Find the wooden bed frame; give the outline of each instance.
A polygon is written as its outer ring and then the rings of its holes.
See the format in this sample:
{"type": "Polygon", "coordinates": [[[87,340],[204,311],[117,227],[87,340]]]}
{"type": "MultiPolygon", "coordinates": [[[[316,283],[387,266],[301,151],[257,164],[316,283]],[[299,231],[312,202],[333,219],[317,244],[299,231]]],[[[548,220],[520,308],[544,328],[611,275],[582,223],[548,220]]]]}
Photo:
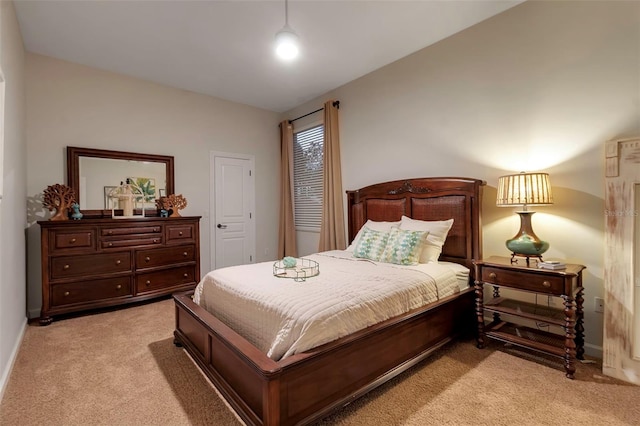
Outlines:
{"type": "MultiPolygon", "coordinates": [[[[192,291],[174,295],[176,310],[175,344],[184,348],[244,421],[252,425],[283,425],[306,424],[323,417],[410,368],[463,331],[472,332],[475,328],[473,287],[468,290],[388,320],[303,353],[294,355],[277,362],[271,359],[211,314],[191,301],[192,291]]],[[[403,215],[423,220],[444,220],[454,217],[454,223],[445,243],[440,259],[465,265],[473,272],[473,259],[481,259],[481,239],[480,216],[483,181],[465,178],[422,178],[382,183],[347,192],[349,237],[350,242],[368,218],[377,221],[397,221],[403,215]]]]}

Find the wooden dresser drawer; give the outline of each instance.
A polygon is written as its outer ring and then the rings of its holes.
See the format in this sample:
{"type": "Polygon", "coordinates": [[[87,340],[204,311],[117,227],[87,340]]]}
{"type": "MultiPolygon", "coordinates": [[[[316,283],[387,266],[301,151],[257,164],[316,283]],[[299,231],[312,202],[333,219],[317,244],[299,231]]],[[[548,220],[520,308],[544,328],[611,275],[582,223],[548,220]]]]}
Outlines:
{"type": "Polygon", "coordinates": [[[181,242],[179,243],[195,241],[195,232],[196,234],[195,224],[184,223],[186,224],[166,224],[166,239],[167,243],[172,243],[181,242]]]}
{"type": "Polygon", "coordinates": [[[51,296],[51,304],[53,307],[58,306],[96,301],[111,298],[131,296],[131,280],[129,276],[124,277],[100,279],[98,280],[83,280],[79,282],[52,285],[51,296]]]}
{"type": "Polygon", "coordinates": [[[162,228],[160,225],[152,225],[148,226],[126,227],[117,227],[101,228],[101,236],[116,236],[129,235],[152,234],[161,234],[162,228]]]}
{"type": "Polygon", "coordinates": [[[113,253],[108,253],[88,255],[66,256],[54,257],[51,260],[50,274],[52,279],[57,279],[81,276],[91,276],[108,273],[126,272],[132,270],[131,260],[131,256],[130,252],[115,252],[113,253]]]}
{"type": "Polygon", "coordinates": [[[481,280],[487,284],[494,284],[502,286],[510,287],[542,293],[553,294],[563,294],[564,290],[564,281],[562,277],[545,274],[542,272],[523,272],[485,266],[482,269],[482,275],[481,280]]]}
{"type": "Polygon", "coordinates": [[[92,229],[80,230],[77,229],[73,230],[55,230],[50,233],[52,237],[50,240],[51,247],[50,249],[52,253],[77,249],[82,249],[86,250],[91,249],[95,250],[95,231],[92,229]]]}
{"type": "Polygon", "coordinates": [[[195,286],[195,266],[183,266],[165,270],[137,275],[136,280],[136,286],[137,294],[148,292],[169,287],[193,283],[195,286]]]}
{"type": "Polygon", "coordinates": [[[186,245],[186,246],[162,248],[143,250],[137,250],[135,255],[136,263],[136,269],[140,269],[173,264],[184,262],[191,262],[196,260],[196,250],[194,245],[186,245]]]}
{"type": "Polygon", "coordinates": [[[143,237],[135,236],[130,238],[108,239],[103,239],[100,245],[102,249],[119,248],[140,246],[149,245],[162,245],[162,239],[161,235],[155,236],[150,236],[144,235],[143,237]]]}

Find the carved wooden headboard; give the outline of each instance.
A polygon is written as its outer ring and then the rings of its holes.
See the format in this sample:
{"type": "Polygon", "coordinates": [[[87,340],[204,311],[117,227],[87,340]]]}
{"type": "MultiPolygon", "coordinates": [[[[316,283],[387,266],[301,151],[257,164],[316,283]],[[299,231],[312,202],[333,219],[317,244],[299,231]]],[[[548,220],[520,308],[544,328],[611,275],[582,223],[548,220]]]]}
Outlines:
{"type": "Polygon", "coordinates": [[[398,221],[404,215],[415,219],[429,221],[455,219],[447,238],[439,260],[459,263],[473,270],[473,260],[482,258],[481,204],[484,181],[476,179],[452,177],[430,177],[386,182],[368,186],[357,190],[347,191],[348,207],[348,235],[350,243],[367,220],[380,221],[398,221]]]}

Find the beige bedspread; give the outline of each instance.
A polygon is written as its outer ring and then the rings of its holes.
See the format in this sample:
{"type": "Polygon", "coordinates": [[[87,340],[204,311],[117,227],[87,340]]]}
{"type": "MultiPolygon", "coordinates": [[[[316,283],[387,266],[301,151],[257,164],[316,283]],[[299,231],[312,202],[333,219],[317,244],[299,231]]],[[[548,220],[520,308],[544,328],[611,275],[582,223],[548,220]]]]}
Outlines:
{"type": "Polygon", "coordinates": [[[218,269],[206,274],[195,290],[194,301],[209,311],[273,359],[278,360],[302,352],[460,291],[455,270],[446,265],[435,263],[406,266],[388,264],[353,258],[351,253],[344,251],[331,251],[305,256],[319,263],[320,274],[303,282],[273,276],[273,261],[218,269]]]}

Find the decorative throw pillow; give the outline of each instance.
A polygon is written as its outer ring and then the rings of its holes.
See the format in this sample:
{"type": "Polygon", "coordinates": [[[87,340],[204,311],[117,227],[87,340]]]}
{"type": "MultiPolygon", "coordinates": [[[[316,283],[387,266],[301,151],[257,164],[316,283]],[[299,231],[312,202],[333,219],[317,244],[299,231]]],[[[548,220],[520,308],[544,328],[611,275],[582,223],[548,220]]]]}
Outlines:
{"type": "Polygon", "coordinates": [[[401,230],[429,231],[420,257],[419,263],[437,262],[442,251],[447,235],[453,224],[454,220],[452,219],[441,221],[425,221],[413,219],[402,215],[400,226],[401,230]]]}
{"type": "Polygon", "coordinates": [[[405,265],[414,265],[419,263],[420,254],[423,248],[426,239],[428,235],[428,231],[419,231],[403,230],[394,226],[391,231],[384,251],[380,259],[381,262],[405,265]]]}
{"type": "Polygon", "coordinates": [[[353,252],[357,243],[362,235],[365,226],[372,230],[380,231],[385,232],[389,232],[393,226],[400,226],[400,221],[393,222],[381,221],[376,221],[368,220],[359,231],[352,242],[347,248],[346,251],[353,252]]]}
{"type": "Polygon", "coordinates": [[[379,261],[382,254],[385,249],[389,235],[388,232],[374,230],[365,226],[363,230],[362,234],[356,244],[353,252],[353,256],[359,258],[364,258],[376,261],[379,261]]]}

